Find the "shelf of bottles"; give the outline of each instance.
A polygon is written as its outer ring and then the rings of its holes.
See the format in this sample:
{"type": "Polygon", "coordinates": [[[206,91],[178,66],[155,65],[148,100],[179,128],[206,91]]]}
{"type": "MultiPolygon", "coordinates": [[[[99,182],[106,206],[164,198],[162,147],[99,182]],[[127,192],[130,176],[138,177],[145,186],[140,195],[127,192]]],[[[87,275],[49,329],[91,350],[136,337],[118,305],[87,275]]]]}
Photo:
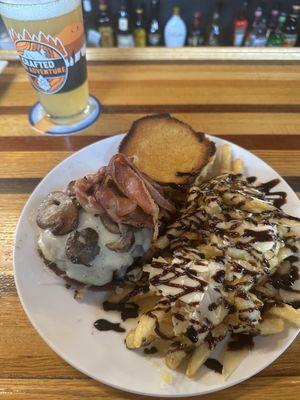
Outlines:
{"type": "MultiPolygon", "coordinates": [[[[215,48],[229,46],[240,48],[256,48],[295,47],[300,46],[300,0],[261,0],[161,0],[82,0],[82,4],[87,47],[92,48],[151,48],[160,47],[178,48],[187,47],[194,48],[206,46],[215,48]]],[[[14,48],[0,20],[0,50],[6,50],[14,48]]]]}
{"type": "Polygon", "coordinates": [[[247,1],[207,1],[206,7],[212,8],[211,17],[208,21],[199,4],[199,9],[195,9],[196,1],[174,2],[169,16],[161,16],[161,10],[166,11],[162,0],[149,0],[145,8],[145,2],[132,2],[128,0],[113,1],[105,0],[83,0],[83,6],[87,47],[115,47],[124,48],[154,46],[179,47],[222,46],[251,47],[294,47],[300,44],[299,26],[300,2],[292,1],[272,2],[271,7],[267,0],[256,3],[254,8],[251,0],[247,1]],[[224,27],[224,13],[228,7],[234,10],[231,21],[227,21],[224,27]],[[192,19],[186,21],[184,17],[185,12],[184,7],[193,7],[192,19]],[[111,5],[114,9],[112,13],[111,5]]]}

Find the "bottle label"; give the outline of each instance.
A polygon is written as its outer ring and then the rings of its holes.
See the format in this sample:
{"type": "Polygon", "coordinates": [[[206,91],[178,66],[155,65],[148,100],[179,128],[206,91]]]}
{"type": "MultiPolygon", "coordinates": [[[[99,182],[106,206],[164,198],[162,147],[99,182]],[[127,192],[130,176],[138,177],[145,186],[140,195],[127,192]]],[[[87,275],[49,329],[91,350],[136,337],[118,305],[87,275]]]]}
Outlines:
{"type": "Polygon", "coordinates": [[[112,47],[114,46],[113,31],[111,26],[104,26],[99,28],[101,40],[100,41],[100,46],[103,47],[112,47]]]}
{"type": "Polygon", "coordinates": [[[92,7],[91,2],[90,0],[83,0],[83,8],[85,12],[90,12],[92,11],[92,7]]]}
{"type": "Polygon", "coordinates": [[[158,46],[160,43],[161,35],[158,33],[150,33],[148,37],[148,39],[149,45],[154,46],[158,46]]]}
{"type": "Polygon", "coordinates": [[[119,18],[118,25],[120,31],[127,31],[128,29],[128,19],[126,18],[119,18]]]}
{"type": "Polygon", "coordinates": [[[25,28],[22,33],[17,33],[12,27],[9,32],[11,38],[15,45],[22,64],[30,79],[31,83],[36,90],[42,93],[49,94],[61,93],[70,91],[82,85],[86,80],[87,76],[85,54],[84,31],[82,23],[78,23],[76,33],[74,35],[74,24],[68,25],[55,37],[40,31],[38,34],[31,34],[25,28]]]}
{"type": "Polygon", "coordinates": [[[253,41],[253,47],[264,47],[266,45],[267,37],[255,37],[253,41]]]}
{"type": "Polygon", "coordinates": [[[181,32],[174,32],[176,31],[169,33],[165,38],[167,48],[168,47],[183,47],[185,43],[185,34],[179,33],[181,32]]]}
{"type": "Polygon", "coordinates": [[[284,37],[283,42],[283,46],[286,47],[294,47],[297,41],[297,34],[285,34],[284,37]]]}
{"type": "Polygon", "coordinates": [[[101,34],[95,30],[93,29],[89,29],[87,33],[87,41],[88,45],[95,46],[93,47],[98,47],[100,42],[101,36],[101,34]]]}
{"type": "Polygon", "coordinates": [[[135,29],[134,32],[135,46],[138,47],[145,47],[146,45],[146,32],[144,28],[137,28],[139,29],[135,29]]]}
{"type": "Polygon", "coordinates": [[[134,42],[133,37],[130,33],[129,35],[118,35],[117,38],[117,43],[119,48],[127,48],[134,47],[134,42]]]}
{"type": "Polygon", "coordinates": [[[204,42],[204,40],[202,36],[190,36],[188,39],[188,45],[192,47],[194,47],[201,46],[204,42]]]}
{"type": "Polygon", "coordinates": [[[214,36],[216,35],[211,35],[209,39],[209,45],[212,46],[218,46],[218,37],[214,36]]]}
{"type": "Polygon", "coordinates": [[[234,42],[234,46],[242,46],[245,34],[245,29],[236,29],[235,31],[234,42]]]}

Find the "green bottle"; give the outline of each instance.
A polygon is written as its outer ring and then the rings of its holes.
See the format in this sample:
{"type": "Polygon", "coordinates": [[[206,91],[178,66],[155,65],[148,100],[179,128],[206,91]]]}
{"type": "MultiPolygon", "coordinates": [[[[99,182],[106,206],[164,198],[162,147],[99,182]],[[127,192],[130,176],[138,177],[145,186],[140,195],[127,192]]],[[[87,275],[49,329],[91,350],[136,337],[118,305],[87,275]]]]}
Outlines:
{"type": "Polygon", "coordinates": [[[267,44],[268,47],[278,47],[282,46],[284,38],[284,36],[283,31],[286,20],[286,15],[285,13],[281,13],[278,20],[278,24],[275,30],[271,32],[267,44]]]}

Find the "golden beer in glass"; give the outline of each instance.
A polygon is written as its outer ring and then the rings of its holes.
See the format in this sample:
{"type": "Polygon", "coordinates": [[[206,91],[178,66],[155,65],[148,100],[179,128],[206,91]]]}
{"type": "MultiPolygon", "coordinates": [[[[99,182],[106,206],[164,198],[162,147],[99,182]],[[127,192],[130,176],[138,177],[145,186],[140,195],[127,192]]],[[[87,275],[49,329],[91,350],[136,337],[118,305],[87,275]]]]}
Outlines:
{"type": "Polygon", "coordinates": [[[0,0],[0,13],[16,48],[22,64],[29,77],[32,85],[35,90],[41,104],[50,120],[58,124],[72,124],[86,117],[89,112],[89,101],[83,20],[80,0],[24,0],[20,3],[15,0],[0,0]]]}

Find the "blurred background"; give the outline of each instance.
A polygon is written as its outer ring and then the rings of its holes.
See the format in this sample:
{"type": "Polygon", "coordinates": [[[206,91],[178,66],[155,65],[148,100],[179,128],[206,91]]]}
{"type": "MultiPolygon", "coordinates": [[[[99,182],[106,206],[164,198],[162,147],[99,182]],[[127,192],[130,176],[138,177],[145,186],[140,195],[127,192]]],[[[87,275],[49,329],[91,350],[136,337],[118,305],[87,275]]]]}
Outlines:
{"type": "MultiPolygon", "coordinates": [[[[82,0],[83,6],[87,43],[89,47],[142,47],[151,45],[175,47],[208,45],[209,46],[254,46],[258,47],[273,46],[299,46],[299,20],[300,2],[293,0],[267,0],[263,1],[255,0],[159,0],[82,0]],[[167,22],[171,22],[166,32],[167,22]],[[170,20],[175,13],[175,18],[170,20]]],[[[4,27],[0,21],[0,48],[5,49],[10,48],[11,44],[4,27]]]]}

